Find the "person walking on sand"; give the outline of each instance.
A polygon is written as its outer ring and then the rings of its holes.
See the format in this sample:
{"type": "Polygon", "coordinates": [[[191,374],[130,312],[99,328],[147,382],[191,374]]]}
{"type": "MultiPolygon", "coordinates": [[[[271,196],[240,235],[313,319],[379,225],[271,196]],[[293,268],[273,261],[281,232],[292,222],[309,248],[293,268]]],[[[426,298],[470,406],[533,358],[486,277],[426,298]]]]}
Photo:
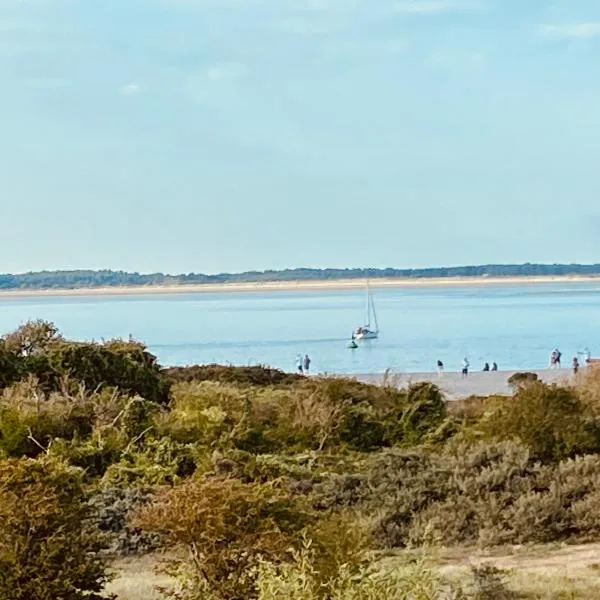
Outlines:
{"type": "Polygon", "coordinates": [[[490,366],[488,362],[485,362],[483,369],[484,372],[489,372],[490,370],[490,366]]]}
{"type": "Polygon", "coordinates": [[[307,353],[304,357],[303,364],[304,373],[307,377],[309,375],[311,360],[308,354],[307,353]]]}
{"type": "Polygon", "coordinates": [[[495,372],[498,371],[498,366],[496,362],[493,362],[492,366],[491,371],[495,372]]]}
{"type": "Polygon", "coordinates": [[[468,372],[470,364],[466,356],[463,360],[462,365],[462,374],[463,378],[468,376],[468,372]]]}
{"type": "Polygon", "coordinates": [[[301,354],[298,354],[296,358],[296,364],[299,374],[303,374],[303,360],[301,354]]]}
{"type": "Polygon", "coordinates": [[[576,375],[577,375],[580,366],[579,361],[577,357],[574,357],[572,363],[573,374],[576,375]]]}
{"type": "Polygon", "coordinates": [[[443,373],[444,369],[444,365],[442,361],[441,360],[437,360],[437,368],[438,376],[442,377],[441,376],[443,373]]]}
{"type": "Polygon", "coordinates": [[[557,353],[558,351],[556,349],[551,352],[549,362],[549,369],[552,369],[557,367],[557,353]]]}

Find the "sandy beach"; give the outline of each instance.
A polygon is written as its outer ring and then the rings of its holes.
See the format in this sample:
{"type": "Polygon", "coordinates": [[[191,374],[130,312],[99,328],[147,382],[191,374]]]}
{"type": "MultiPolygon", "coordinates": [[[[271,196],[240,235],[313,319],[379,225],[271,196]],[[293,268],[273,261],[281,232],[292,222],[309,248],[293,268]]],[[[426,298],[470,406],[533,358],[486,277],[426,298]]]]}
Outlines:
{"type": "MultiPolygon", "coordinates": [[[[439,386],[449,400],[456,400],[475,395],[484,396],[496,394],[509,394],[513,393],[507,381],[510,376],[519,371],[510,371],[480,372],[472,372],[465,378],[459,372],[446,372],[440,376],[436,373],[402,373],[390,375],[390,381],[401,387],[420,382],[430,382],[439,386]]],[[[548,383],[569,383],[573,377],[571,369],[564,368],[555,370],[526,370],[536,373],[541,381],[548,383]]],[[[361,375],[356,378],[366,383],[379,384],[383,383],[384,379],[383,375],[361,375]]]]}
{"type": "MultiPolygon", "coordinates": [[[[0,290],[0,298],[48,296],[99,296],[165,294],[258,292],[315,291],[328,291],[365,288],[367,279],[341,279],[336,280],[282,281],[212,284],[199,284],[164,286],[117,286],[90,288],[61,289],[18,289],[0,290]]],[[[527,285],[573,283],[600,283],[600,276],[550,276],[546,277],[463,277],[429,278],[389,278],[368,280],[372,289],[398,288],[489,286],[508,285],[527,285]]]]}

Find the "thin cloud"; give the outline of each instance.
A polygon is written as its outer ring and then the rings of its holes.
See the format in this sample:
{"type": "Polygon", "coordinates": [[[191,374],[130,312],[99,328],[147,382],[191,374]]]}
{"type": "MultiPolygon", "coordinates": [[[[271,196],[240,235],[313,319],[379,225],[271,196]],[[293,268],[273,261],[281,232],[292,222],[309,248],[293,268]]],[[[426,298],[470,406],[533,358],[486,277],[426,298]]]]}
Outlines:
{"type": "Polygon", "coordinates": [[[141,88],[136,82],[132,82],[122,86],[119,90],[120,94],[126,96],[130,96],[135,95],[141,92],[141,88]]]}
{"type": "Polygon", "coordinates": [[[586,23],[566,24],[543,24],[539,26],[539,33],[544,37],[560,40],[577,39],[588,39],[600,36],[600,22],[584,22],[586,23]]]}

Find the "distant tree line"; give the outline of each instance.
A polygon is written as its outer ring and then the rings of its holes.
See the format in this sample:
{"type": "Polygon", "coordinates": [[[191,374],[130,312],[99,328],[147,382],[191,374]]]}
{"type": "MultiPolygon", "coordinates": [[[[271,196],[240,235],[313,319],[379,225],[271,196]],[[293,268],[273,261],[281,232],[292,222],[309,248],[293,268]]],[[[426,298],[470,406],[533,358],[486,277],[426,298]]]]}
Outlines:
{"type": "Polygon", "coordinates": [[[6,290],[29,289],[65,289],[134,286],[155,286],[230,283],[337,280],[343,279],[416,278],[490,277],[559,276],[573,275],[585,276],[600,275],[600,264],[537,264],[528,263],[520,265],[506,264],[426,268],[414,269],[378,268],[321,269],[305,268],[213,274],[191,273],[174,275],[159,273],[143,274],[109,270],[87,270],[31,272],[20,274],[0,274],[0,289],[6,290]]]}

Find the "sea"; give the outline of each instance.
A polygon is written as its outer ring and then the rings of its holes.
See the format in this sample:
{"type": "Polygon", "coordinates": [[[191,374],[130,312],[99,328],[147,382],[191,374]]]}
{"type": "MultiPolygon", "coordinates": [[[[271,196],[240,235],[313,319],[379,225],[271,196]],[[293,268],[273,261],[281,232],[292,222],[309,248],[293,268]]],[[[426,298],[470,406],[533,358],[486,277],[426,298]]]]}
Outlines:
{"type": "Polygon", "coordinates": [[[600,356],[600,281],[458,286],[452,285],[374,288],[373,293],[381,333],[379,339],[360,343],[357,349],[349,349],[352,329],[365,324],[365,291],[360,289],[199,293],[48,296],[0,296],[0,329],[7,333],[29,319],[53,320],[66,338],[98,341],[115,337],[126,338],[130,335],[144,342],[164,366],[215,363],[239,365],[268,365],[288,371],[294,371],[297,355],[310,354],[313,372],[335,374],[362,374],[381,373],[388,369],[398,373],[435,371],[437,359],[443,361],[447,370],[459,370],[463,358],[467,356],[473,370],[480,369],[485,362],[496,362],[501,370],[545,368],[552,349],[560,348],[565,365],[588,347],[593,356],[600,356]]]}

